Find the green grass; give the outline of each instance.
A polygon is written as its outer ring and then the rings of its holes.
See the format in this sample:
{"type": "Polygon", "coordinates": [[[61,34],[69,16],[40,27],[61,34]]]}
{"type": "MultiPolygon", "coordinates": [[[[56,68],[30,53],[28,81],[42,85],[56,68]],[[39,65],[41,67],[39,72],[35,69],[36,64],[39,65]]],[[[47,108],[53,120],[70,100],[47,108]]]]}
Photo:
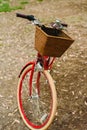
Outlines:
{"type": "Polygon", "coordinates": [[[13,10],[22,9],[22,6],[16,6],[10,7],[9,3],[7,2],[3,3],[1,3],[0,6],[0,12],[9,12],[13,10]]]}
{"type": "MultiPolygon", "coordinates": [[[[25,5],[29,3],[28,0],[23,0],[17,1],[17,4],[20,6],[11,6],[10,1],[11,0],[0,0],[0,12],[11,12],[13,10],[23,9],[25,5]]],[[[36,1],[42,2],[44,0],[38,0],[36,1]]]]}
{"type": "Polygon", "coordinates": [[[21,1],[20,4],[23,5],[30,3],[27,1],[21,1]]]}
{"type": "Polygon", "coordinates": [[[25,4],[29,4],[28,3],[27,1],[21,1],[19,5],[20,6],[11,6],[10,4],[10,0],[0,0],[0,12],[11,12],[12,10],[23,9],[25,4]]]}
{"type": "Polygon", "coordinates": [[[42,2],[44,0],[38,0],[36,1],[42,2]]]}

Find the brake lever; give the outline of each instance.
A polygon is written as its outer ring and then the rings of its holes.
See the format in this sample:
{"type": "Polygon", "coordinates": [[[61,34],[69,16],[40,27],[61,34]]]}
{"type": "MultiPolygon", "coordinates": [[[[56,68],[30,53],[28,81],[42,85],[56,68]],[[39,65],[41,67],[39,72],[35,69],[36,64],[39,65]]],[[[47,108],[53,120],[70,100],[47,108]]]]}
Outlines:
{"type": "Polygon", "coordinates": [[[59,30],[66,30],[66,28],[68,25],[64,23],[63,23],[59,20],[57,19],[56,21],[51,23],[51,27],[56,29],[59,30]]]}

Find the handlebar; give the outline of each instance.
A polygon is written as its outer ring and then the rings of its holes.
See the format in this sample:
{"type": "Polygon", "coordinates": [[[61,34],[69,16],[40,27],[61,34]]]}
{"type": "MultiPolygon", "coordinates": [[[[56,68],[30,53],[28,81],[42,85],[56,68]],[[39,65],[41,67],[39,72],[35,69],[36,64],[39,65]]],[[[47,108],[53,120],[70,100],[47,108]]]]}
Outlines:
{"type": "MultiPolygon", "coordinates": [[[[32,21],[33,24],[38,26],[41,27],[45,26],[41,24],[39,20],[34,17],[34,15],[28,15],[17,13],[16,12],[16,16],[22,18],[26,19],[30,21],[32,21]]],[[[64,23],[63,24],[60,20],[56,20],[56,21],[51,23],[51,27],[56,29],[59,30],[63,30],[65,26],[66,28],[68,25],[64,23]]]]}
{"type": "Polygon", "coordinates": [[[32,15],[26,15],[18,13],[16,13],[16,16],[22,18],[30,20],[28,21],[32,21],[36,20],[34,16],[32,15]]]}

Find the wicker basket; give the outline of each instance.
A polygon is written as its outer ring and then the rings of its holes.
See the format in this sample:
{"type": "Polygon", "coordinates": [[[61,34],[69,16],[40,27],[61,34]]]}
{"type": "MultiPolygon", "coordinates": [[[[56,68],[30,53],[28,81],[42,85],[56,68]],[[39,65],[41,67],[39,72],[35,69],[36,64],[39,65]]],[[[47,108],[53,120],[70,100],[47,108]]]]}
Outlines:
{"type": "Polygon", "coordinates": [[[41,28],[37,26],[36,26],[35,41],[35,49],[43,56],[59,57],[65,52],[74,41],[72,38],[71,38],[66,34],[62,31],[59,31],[55,29],[46,27],[41,28]]]}

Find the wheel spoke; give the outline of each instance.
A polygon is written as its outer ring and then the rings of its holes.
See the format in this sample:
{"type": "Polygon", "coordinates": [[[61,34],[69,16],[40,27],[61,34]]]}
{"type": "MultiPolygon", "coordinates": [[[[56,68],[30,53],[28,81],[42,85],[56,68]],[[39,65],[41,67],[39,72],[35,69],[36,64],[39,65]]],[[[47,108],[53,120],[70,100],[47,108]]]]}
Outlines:
{"type": "MultiPolygon", "coordinates": [[[[33,78],[32,81],[32,92],[30,97],[29,93],[30,89],[29,83],[31,79],[30,76],[31,76],[31,72],[32,70],[28,68],[23,72],[23,73],[21,77],[18,90],[19,92],[18,98],[19,106],[20,113],[23,115],[23,118],[28,126],[33,129],[34,128],[35,130],[37,129],[44,130],[45,127],[45,130],[47,126],[48,127],[52,120],[53,120],[54,114],[52,114],[52,111],[56,112],[53,109],[56,109],[56,104],[54,108],[53,108],[54,99],[55,100],[56,98],[56,96],[55,97],[55,99],[54,98],[53,100],[54,95],[53,97],[53,91],[52,89],[54,88],[53,83],[52,81],[52,87],[49,83],[50,79],[49,81],[49,77],[47,74],[47,76],[42,72],[35,71],[32,78],[33,78]],[[40,94],[39,92],[38,88],[39,90],[40,88],[40,94]],[[40,75],[38,74],[41,73],[40,75]],[[51,121],[50,119],[51,117],[51,121]],[[46,127],[44,126],[46,125],[46,127]]],[[[56,94],[55,92],[55,96],[56,94]]]]}

